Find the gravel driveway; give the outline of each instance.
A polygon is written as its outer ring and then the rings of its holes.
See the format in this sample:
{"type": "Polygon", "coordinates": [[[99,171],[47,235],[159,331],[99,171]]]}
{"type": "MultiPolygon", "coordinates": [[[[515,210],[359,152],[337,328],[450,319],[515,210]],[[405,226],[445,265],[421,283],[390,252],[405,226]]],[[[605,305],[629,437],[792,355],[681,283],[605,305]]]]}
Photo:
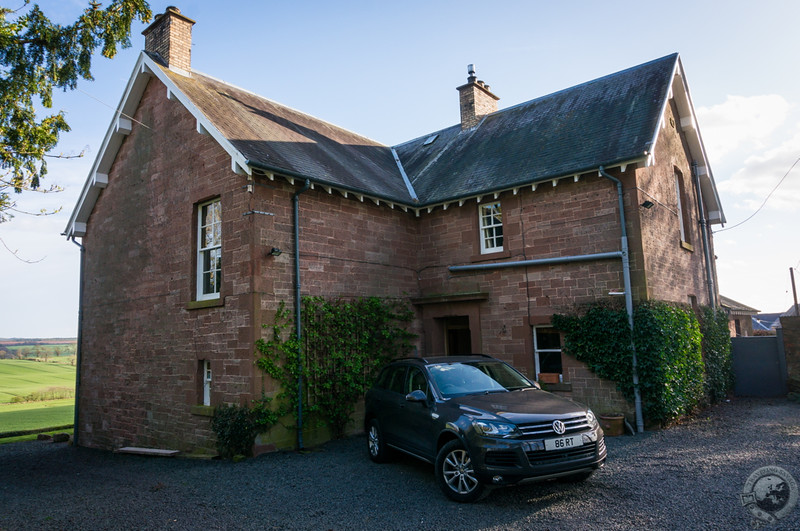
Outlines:
{"type": "MultiPolygon", "coordinates": [[[[583,484],[544,483],[498,489],[477,504],[465,505],[448,501],[437,488],[431,466],[403,456],[382,466],[368,460],[363,436],[333,442],[308,453],[274,453],[239,463],[122,455],[53,443],[29,442],[0,445],[0,530],[35,529],[544,529],[752,529],[755,522],[738,497],[750,473],[767,464],[783,468],[800,482],[800,404],[785,400],[738,399],[704,412],[693,420],[667,430],[607,439],[609,454],[607,466],[583,484]]],[[[800,505],[768,529],[800,529],[800,505]]]]}

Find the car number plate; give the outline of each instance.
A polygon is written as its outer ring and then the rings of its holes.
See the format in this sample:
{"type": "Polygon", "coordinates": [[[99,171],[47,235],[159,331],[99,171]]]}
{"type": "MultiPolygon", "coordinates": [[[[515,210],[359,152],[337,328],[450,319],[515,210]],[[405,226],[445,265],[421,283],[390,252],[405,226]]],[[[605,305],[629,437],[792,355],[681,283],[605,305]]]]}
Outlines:
{"type": "Polygon", "coordinates": [[[583,443],[581,435],[572,436],[555,439],[546,439],[544,442],[546,451],[569,449],[575,447],[582,446],[583,443]]]}

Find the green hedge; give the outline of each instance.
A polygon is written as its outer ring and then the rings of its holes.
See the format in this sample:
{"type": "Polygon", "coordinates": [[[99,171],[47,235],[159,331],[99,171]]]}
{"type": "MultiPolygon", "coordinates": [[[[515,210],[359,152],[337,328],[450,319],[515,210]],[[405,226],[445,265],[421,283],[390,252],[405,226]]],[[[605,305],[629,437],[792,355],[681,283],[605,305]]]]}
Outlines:
{"type": "MultiPolygon", "coordinates": [[[[633,343],[636,349],[640,387],[644,417],[650,422],[665,423],[688,413],[701,404],[706,396],[713,402],[722,399],[731,388],[730,340],[727,334],[727,318],[722,310],[703,309],[703,326],[690,309],[665,302],[650,301],[637,304],[634,313],[633,343]]],[[[600,377],[614,381],[628,399],[633,399],[631,334],[625,309],[605,303],[598,303],[585,309],[579,314],[553,316],[553,325],[565,333],[564,351],[583,362],[600,377]]]]}
{"type": "Polygon", "coordinates": [[[690,412],[702,402],[704,394],[704,373],[699,322],[692,311],[661,302],[647,302],[639,305],[634,311],[634,339],[637,353],[638,369],[644,418],[654,421],[667,422],[690,412]]]}
{"type": "Polygon", "coordinates": [[[734,387],[734,375],[732,366],[730,333],[728,323],[728,316],[722,308],[715,310],[709,307],[704,307],[700,317],[700,325],[703,338],[702,342],[706,373],[706,395],[711,403],[715,403],[725,399],[734,387]]]}

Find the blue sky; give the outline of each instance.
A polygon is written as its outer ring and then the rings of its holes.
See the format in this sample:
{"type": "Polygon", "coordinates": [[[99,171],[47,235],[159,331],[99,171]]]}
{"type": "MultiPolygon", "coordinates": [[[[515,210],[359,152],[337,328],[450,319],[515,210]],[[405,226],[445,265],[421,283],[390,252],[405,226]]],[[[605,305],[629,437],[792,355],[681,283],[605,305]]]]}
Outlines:
{"type": "MultiPolygon", "coordinates": [[[[680,52],[702,134],[730,228],[714,234],[720,293],[765,312],[784,311],[793,302],[788,268],[800,268],[800,164],[790,173],[756,216],[738,227],[732,227],[754,213],[800,155],[800,71],[798,67],[800,2],[767,0],[715,2],[698,0],[662,3],[623,1],[591,2],[486,1],[322,2],[206,2],[188,0],[150,3],[155,14],[174,4],[196,22],[193,34],[193,68],[391,146],[459,122],[456,87],[466,81],[466,64],[475,63],[478,77],[491,85],[501,109],[675,52],[680,52]]],[[[47,182],[65,188],[60,194],[16,196],[21,210],[64,207],[60,213],[46,217],[18,216],[0,226],[0,238],[27,264],[0,248],[0,269],[5,279],[0,337],[75,336],[77,330],[79,249],[61,236],[143,43],[141,23],[134,26],[132,47],[111,60],[95,57],[92,82],[80,81],[77,91],[55,94],[54,109],[64,109],[73,131],[63,136],[56,152],[70,155],[85,152],[84,158],[51,161],[47,182]]],[[[87,3],[75,0],[52,0],[38,3],[56,22],[72,23],[87,3]]]]}

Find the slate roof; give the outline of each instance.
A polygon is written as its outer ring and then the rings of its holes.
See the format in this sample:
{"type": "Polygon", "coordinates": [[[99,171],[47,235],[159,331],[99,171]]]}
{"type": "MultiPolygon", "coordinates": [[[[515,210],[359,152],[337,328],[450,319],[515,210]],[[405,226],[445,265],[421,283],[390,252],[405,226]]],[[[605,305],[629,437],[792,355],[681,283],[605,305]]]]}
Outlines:
{"type": "Polygon", "coordinates": [[[751,316],[751,320],[754,331],[768,331],[772,330],[772,321],[760,319],[760,318],[755,316],[751,316]]]}
{"type": "Polygon", "coordinates": [[[673,54],[665,57],[488,115],[476,128],[462,131],[459,124],[394,147],[419,200],[415,202],[394,159],[391,148],[249,92],[195,72],[189,78],[162,68],[172,81],[246,158],[251,166],[365,193],[412,206],[423,206],[570,175],[643,159],[653,142],[666,102],[679,54],[673,54]],[[436,139],[426,146],[425,141],[435,135],[436,139]]]}
{"type": "MultiPolygon", "coordinates": [[[[200,73],[173,72],[147,53],[142,52],[65,230],[67,237],[82,236],[95,203],[105,185],[117,152],[132,124],[126,117],[134,113],[152,72],[198,119],[198,129],[207,131],[231,156],[232,169],[248,173],[256,168],[285,177],[307,179],[330,190],[347,191],[404,208],[420,209],[582,173],[646,160],[659,132],[659,125],[672,90],[693,158],[707,164],[678,54],[673,54],[487,115],[475,128],[462,131],[460,124],[390,147],[200,73]]],[[[706,165],[700,182],[711,223],[725,223],[711,170],[706,165]]]]}
{"type": "Polygon", "coordinates": [[[247,160],[252,166],[363,192],[411,204],[412,199],[403,181],[390,149],[374,141],[226,83],[195,72],[189,77],[174,73],[165,67],[161,69],[172,81],[247,160]]]}
{"type": "Polygon", "coordinates": [[[438,138],[427,146],[423,145],[431,134],[395,147],[417,193],[424,202],[434,203],[479,193],[497,190],[587,171],[644,158],[654,139],[666,102],[679,54],[673,54],[650,62],[488,115],[474,130],[461,131],[460,124],[438,132],[438,138]]]}

